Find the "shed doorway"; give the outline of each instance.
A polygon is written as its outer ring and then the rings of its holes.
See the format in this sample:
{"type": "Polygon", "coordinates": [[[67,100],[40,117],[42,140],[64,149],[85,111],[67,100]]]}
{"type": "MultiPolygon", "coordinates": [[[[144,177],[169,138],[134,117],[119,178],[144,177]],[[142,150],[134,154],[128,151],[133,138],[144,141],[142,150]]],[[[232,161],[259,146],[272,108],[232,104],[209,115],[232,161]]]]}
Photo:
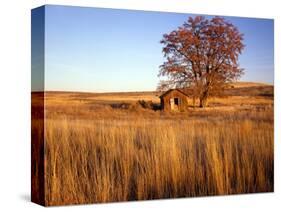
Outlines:
{"type": "Polygon", "coordinates": [[[176,111],[180,110],[179,109],[179,98],[171,98],[170,101],[171,110],[176,111]]]}

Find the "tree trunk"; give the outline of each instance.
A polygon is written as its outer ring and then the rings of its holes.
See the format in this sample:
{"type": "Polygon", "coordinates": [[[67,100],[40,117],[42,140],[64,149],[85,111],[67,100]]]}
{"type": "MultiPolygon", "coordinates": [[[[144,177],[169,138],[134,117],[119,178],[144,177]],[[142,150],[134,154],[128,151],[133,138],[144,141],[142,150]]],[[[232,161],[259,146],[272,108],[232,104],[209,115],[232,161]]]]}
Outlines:
{"type": "Polygon", "coordinates": [[[207,106],[207,102],[209,95],[209,83],[207,83],[207,85],[203,92],[201,94],[199,98],[200,102],[200,108],[206,107],[207,106]]]}
{"type": "Polygon", "coordinates": [[[208,97],[207,93],[205,93],[198,99],[200,100],[200,104],[199,107],[202,108],[206,107],[207,105],[207,101],[208,97]]]}

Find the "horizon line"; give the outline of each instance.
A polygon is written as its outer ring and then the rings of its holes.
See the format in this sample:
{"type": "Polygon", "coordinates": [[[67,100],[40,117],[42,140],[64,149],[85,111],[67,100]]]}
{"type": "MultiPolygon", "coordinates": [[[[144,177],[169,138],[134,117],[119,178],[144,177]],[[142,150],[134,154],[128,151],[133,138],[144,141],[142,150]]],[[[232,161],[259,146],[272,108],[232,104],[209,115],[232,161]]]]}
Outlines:
{"type": "MultiPolygon", "coordinates": [[[[74,93],[95,93],[99,94],[108,93],[133,93],[150,92],[160,92],[162,91],[157,91],[156,89],[154,90],[135,90],[111,91],[103,91],[85,90],[31,90],[31,93],[42,92],[57,92],[74,93]]],[[[231,82],[234,83],[246,83],[261,84],[262,87],[262,83],[265,86],[273,86],[274,88],[274,82],[272,83],[265,82],[247,81],[239,81],[235,82],[231,82]]]]}

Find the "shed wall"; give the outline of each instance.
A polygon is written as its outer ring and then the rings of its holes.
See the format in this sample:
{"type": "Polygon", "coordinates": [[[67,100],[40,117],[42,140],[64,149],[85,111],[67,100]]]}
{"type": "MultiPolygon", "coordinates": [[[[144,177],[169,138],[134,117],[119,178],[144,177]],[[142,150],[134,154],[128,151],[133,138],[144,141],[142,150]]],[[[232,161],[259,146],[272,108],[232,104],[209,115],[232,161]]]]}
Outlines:
{"type": "Polygon", "coordinates": [[[187,109],[188,103],[187,96],[180,92],[176,90],[173,90],[166,94],[161,98],[161,106],[162,110],[167,111],[172,111],[171,108],[170,99],[174,98],[178,98],[179,100],[178,110],[181,111],[186,111],[187,109]]]}

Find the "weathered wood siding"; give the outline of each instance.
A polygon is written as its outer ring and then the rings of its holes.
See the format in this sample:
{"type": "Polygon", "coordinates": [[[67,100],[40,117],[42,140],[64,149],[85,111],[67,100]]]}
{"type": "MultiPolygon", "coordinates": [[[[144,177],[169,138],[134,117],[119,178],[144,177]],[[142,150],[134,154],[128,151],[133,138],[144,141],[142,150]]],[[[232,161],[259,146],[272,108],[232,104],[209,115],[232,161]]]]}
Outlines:
{"type": "Polygon", "coordinates": [[[187,110],[188,104],[188,97],[184,94],[183,93],[178,91],[179,90],[172,90],[168,92],[161,97],[161,106],[162,110],[167,111],[173,111],[171,107],[170,100],[176,98],[178,98],[179,99],[178,110],[182,112],[187,110]]]}

